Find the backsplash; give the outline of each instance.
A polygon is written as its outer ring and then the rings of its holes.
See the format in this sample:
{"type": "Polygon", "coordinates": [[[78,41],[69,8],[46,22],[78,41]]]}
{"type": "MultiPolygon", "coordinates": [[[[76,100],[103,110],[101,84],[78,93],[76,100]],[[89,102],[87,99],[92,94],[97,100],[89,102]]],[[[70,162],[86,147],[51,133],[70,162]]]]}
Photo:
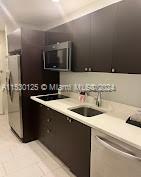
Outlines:
{"type": "Polygon", "coordinates": [[[104,93],[102,94],[102,98],[113,101],[117,102],[134,106],[139,107],[141,107],[141,75],[130,74],[104,73],[91,73],[93,72],[83,73],[65,72],[61,72],[60,75],[60,83],[63,84],[87,84],[85,83],[93,84],[97,84],[102,83],[107,84],[105,83],[111,84],[115,84],[116,86],[116,92],[108,93],[104,93]]]}

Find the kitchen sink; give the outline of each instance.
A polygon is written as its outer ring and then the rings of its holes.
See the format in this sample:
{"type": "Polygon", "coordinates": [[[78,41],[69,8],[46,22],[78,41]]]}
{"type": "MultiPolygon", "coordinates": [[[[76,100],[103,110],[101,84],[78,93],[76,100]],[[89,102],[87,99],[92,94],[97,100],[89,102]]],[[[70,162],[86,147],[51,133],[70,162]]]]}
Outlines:
{"type": "Polygon", "coordinates": [[[81,106],[83,107],[79,107],[70,109],[71,111],[77,113],[86,117],[92,117],[98,115],[103,114],[103,112],[96,110],[92,108],[85,106],[81,106]]]}

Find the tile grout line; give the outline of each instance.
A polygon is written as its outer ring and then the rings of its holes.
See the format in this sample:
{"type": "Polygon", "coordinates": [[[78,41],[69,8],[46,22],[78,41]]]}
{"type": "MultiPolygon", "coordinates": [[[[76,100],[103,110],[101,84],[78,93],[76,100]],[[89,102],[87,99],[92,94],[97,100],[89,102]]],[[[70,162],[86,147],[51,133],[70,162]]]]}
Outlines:
{"type": "Polygon", "coordinates": [[[4,177],[8,176],[7,175],[7,172],[4,166],[3,162],[1,162],[1,165],[5,174],[4,173],[4,177]]]}
{"type": "MultiPolygon", "coordinates": [[[[37,165],[43,173],[45,176],[46,174],[42,168],[41,168],[39,164],[41,162],[38,162],[37,165]]],[[[55,170],[51,170],[49,171],[53,172],[59,169],[63,169],[60,165],[59,166],[54,169],[55,170]]]]}

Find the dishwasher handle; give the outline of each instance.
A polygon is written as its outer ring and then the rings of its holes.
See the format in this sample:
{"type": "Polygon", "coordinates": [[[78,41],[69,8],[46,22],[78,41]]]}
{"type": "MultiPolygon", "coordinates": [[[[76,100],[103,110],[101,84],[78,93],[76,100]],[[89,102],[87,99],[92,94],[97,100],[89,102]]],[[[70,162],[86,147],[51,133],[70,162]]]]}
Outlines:
{"type": "Polygon", "coordinates": [[[113,152],[117,153],[122,156],[128,158],[133,159],[131,160],[136,160],[141,161],[141,158],[136,156],[133,154],[129,152],[125,152],[115,147],[114,147],[110,144],[101,138],[97,136],[96,135],[96,140],[102,145],[109,150],[113,152]]]}

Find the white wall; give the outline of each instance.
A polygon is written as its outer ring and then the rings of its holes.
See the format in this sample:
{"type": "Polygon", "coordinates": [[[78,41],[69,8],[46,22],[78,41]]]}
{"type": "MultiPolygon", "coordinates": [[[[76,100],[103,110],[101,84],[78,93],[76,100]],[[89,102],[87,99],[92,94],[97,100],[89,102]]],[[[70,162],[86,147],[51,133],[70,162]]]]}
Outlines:
{"type": "Polygon", "coordinates": [[[7,104],[7,99],[6,92],[3,92],[2,87],[5,83],[6,81],[6,77],[7,63],[7,59],[6,57],[7,53],[6,40],[6,36],[5,31],[0,31],[0,72],[1,70],[0,75],[0,114],[6,113],[5,112],[7,104]]]}
{"type": "Polygon", "coordinates": [[[79,83],[81,84],[88,83],[92,84],[91,83],[95,84],[100,83],[109,83],[113,84],[114,83],[116,85],[117,91],[112,93],[103,93],[103,98],[109,100],[134,106],[141,107],[141,75],[121,74],[103,73],[72,73],[74,72],[65,73],[63,72],[60,74],[61,84],[70,84],[79,83]]]}

